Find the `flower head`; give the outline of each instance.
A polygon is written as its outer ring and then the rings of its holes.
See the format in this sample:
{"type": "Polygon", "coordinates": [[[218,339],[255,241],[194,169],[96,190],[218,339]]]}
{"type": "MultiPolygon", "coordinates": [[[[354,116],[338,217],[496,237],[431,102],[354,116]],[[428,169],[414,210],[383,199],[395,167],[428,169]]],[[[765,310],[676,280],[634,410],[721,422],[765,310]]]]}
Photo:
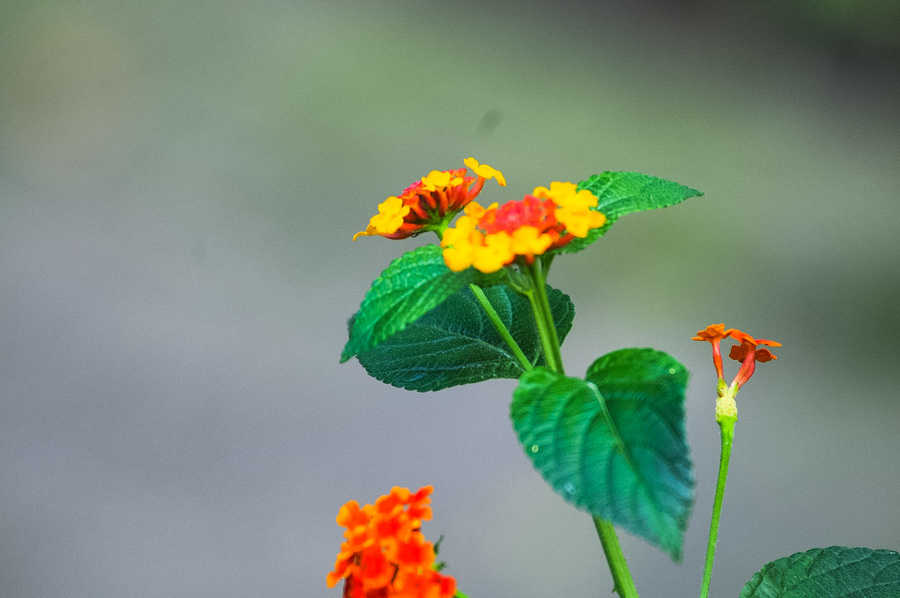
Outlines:
{"type": "Polygon", "coordinates": [[[742,385],[746,383],[754,373],[756,361],[767,362],[777,358],[766,349],[758,349],[759,344],[773,347],[782,346],[777,342],[762,339],[758,340],[737,329],[726,329],[722,323],[708,326],[696,334],[691,340],[711,342],[713,349],[713,360],[718,375],[716,409],[716,420],[722,425],[730,421],[732,426],[737,418],[737,409],[735,398],[742,385]],[[740,369],[730,385],[726,384],[724,377],[720,343],[723,339],[731,337],[741,344],[732,346],[728,357],[741,362],[740,369]]]}
{"type": "Polygon", "coordinates": [[[605,216],[593,209],[599,200],[587,190],[576,191],[575,184],[554,182],[550,188],[539,187],[521,200],[508,202],[501,206],[494,204],[485,208],[474,202],[466,206],[466,215],[459,218],[455,229],[448,229],[443,236],[441,244],[445,261],[451,270],[460,271],[472,266],[485,273],[494,272],[520,258],[526,263],[532,263],[536,256],[561,247],[578,237],[586,237],[590,229],[602,226],[606,220],[605,216]]]}
{"type": "Polygon", "coordinates": [[[596,207],[599,199],[586,189],[578,191],[577,186],[572,183],[552,182],[550,188],[539,187],[534,190],[534,195],[539,198],[550,199],[557,207],[554,213],[557,220],[566,227],[567,231],[576,237],[582,238],[586,237],[589,229],[601,227],[607,219],[602,213],[590,209],[596,207]]]}
{"type": "Polygon", "coordinates": [[[486,180],[496,178],[501,187],[506,184],[501,172],[472,158],[463,161],[475,173],[476,177],[468,176],[466,168],[444,171],[434,170],[408,187],[398,196],[392,196],[379,205],[379,213],[372,217],[366,230],[354,234],[354,241],[363,236],[379,235],[391,239],[401,239],[416,235],[428,230],[443,231],[452,218],[479,194],[486,180]]]}
{"type": "Polygon", "coordinates": [[[407,488],[393,487],[389,494],[380,497],[373,505],[359,506],[358,501],[350,501],[340,508],[336,522],[347,529],[333,571],[327,575],[327,587],[333,587],[343,578],[345,598],[451,598],[457,589],[453,577],[443,575],[434,569],[435,552],[432,544],[426,541],[420,530],[422,522],[431,518],[430,495],[433,488],[427,485],[413,494],[407,488]]]}
{"type": "Polygon", "coordinates": [[[765,363],[777,358],[767,348],[759,349],[758,346],[780,347],[779,342],[762,339],[755,339],[749,335],[737,329],[725,329],[724,324],[714,324],[700,331],[691,340],[711,342],[713,349],[713,359],[719,381],[720,398],[725,393],[726,388],[724,377],[720,343],[725,338],[732,338],[740,343],[731,347],[729,354],[729,358],[742,362],[738,373],[727,388],[732,396],[748,381],[755,371],[755,365],[756,361],[765,363]]]}

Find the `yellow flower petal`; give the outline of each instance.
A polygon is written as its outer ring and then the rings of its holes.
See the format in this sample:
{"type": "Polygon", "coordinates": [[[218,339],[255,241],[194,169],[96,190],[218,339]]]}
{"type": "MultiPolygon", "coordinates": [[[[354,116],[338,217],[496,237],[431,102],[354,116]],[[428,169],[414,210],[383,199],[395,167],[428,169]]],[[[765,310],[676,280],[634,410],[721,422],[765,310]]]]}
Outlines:
{"type": "Polygon", "coordinates": [[[444,248],[442,254],[447,267],[454,272],[459,272],[464,270],[472,265],[473,252],[467,248],[463,249],[455,246],[444,248]]]}
{"type": "Polygon", "coordinates": [[[421,179],[424,189],[430,192],[447,189],[449,187],[459,185],[463,183],[463,179],[459,177],[454,177],[451,173],[433,170],[425,177],[421,179]]]}
{"type": "Polygon", "coordinates": [[[410,212],[410,207],[403,205],[403,201],[398,197],[393,196],[388,198],[378,206],[379,213],[370,219],[370,227],[374,227],[377,231],[377,233],[382,235],[394,233],[402,226],[404,217],[410,212]]]}
{"type": "Polygon", "coordinates": [[[512,236],[511,249],[515,254],[528,256],[541,255],[547,250],[552,243],[552,237],[546,233],[542,234],[536,227],[526,225],[519,228],[513,232],[512,236]]]}
{"type": "Polygon", "coordinates": [[[534,189],[533,195],[540,199],[551,199],[559,208],[566,208],[575,211],[585,210],[597,206],[598,199],[588,190],[584,190],[577,191],[577,186],[569,182],[563,182],[553,181],[549,189],[545,187],[538,187],[534,189]]]}
{"type": "Polygon", "coordinates": [[[466,215],[476,220],[481,218],[487,210],[495,209],[500,205],[497,201],[485,208],[476,202],[473,201],[465,206],[464,211],[466,215]]]}
{"type": "Polygon", "coordinates": [[[353,236],[353,241],[355,241],[359,238],[363,236],[370,236],[379,234],[378,233],[374,226],[369,225],[366,230],[358,232],[353,236]]]}
{"type": "Polygon", "coordinates": [[[498,271],[505,265],[513,260],[515,255],[511,247],[512,240],[510,235],[504,231],[484,236],[484,245],[480,247],[476,247],[473,256],[473,266],[480,271],[484,273],[490,273],[498,271]]]}
{"type": "Polygon", "coordinates": [[[555,210],[556,219],[566,227],[567,232],[577,237],[582,238],[586,237],[590,229],[597,228],[603,225],[606,221],[606,217],[602,213],[592,210],[576,210],[560,207],[555,210]]]}
{"type": "Polygon", "coordinates": [[[501,186],[506,186],[505,178],[501,172],[486,164],[481,164],[475,159],[472,156],[463,161],[465,165],[479,176],[485,179],[489,179],[496,178],[498,182],[501,186]]]}

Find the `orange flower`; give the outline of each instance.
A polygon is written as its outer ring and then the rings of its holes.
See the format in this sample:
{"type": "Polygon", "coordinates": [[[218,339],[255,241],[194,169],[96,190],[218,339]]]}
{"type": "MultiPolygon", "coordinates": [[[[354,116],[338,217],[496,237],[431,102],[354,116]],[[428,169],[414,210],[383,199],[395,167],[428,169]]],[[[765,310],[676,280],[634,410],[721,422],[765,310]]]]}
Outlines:
{"type": "Polygon", "coordinates": [[[494,272],[520,258],[527,264],[533,263],[534,257],[564,246],[576,237],[585,238],[589,231],[604,224],[607,217],[593,209],[599,200],[587,190],[575,191],[576,187],[573,183],[552,182],[550,189],[539,187],[521,200],[508,202],[501,206],[493,204],[486,209],[474,202],[466,206],[466,215],[460,218],[455,229],[448,229],[442,240],[444,260],[452,271],[461,271],[471,266],[485,273],[494,272]]]}
{"type": "Polygon", "coordinates": [[[749,335],[735,329],[730,331],[731,337],[741,343],[732,347],[729,354],[730,358],[741,362],[741,367],[732,384],[739,388],[748,381],[755,371],[755,365],[757,361],[764,363],[778,358],[767,349],[757,349],[758,344],[773,347],[780,347],[781,343],[763,339],[755,339],[749,335]]]}
{"type": "Polygon", "coordinates": [[[378,235],[391,239],[402,239],[430,230],[442,233],[454,216],[479,194],[486,180],[496,178],[501,187],[506,185],[505,180],[501,172],[472,158],[468,158],[463,162],[476,173],[476,177],[468,176],[466,168],[444,171],[432,171],[425,177],[409,186],[400,196],[392,196],[379,205],[379,214],[372,217],[366,230],[354,234],[353,241],[362,236],[378,235]]]}
{"type": "Polygon", "coordinates": [[[433,545],[426,541],[420,530],[422,521],[431,519],[430,495],[433,490],[432,486],[425,486],[413,494],[407,488],[393,487],[389,494],[381,497],[372,505],[359,506],[358,501],[350,501],[341,508],[336,522],[347,529],[344,534],[346,541],[342,543],[333,571],[328,574],[326,581],[328,587],[334,587],[340,580],[344,580],[344,598],[451,598],[456,592],[456,583],[452,577],[442,575],[434,569],[435,554],[433,545]]]}
{"type": "Polygon", "coordinates": [[[730,336],[725,330],[724,324],[709,325],[705,330],[698,331],[697,336],[691,338],[692,340],[703,341],[707,341],[712,344],[713,352],[713,359],[719,380],[724,380],[724,375],[721,355],[720,344],[721,340],[730,336]]]}
{"type": "Polygon", "coordinates": [[[757,361],[765,363],[777,358],[767,349],[757,349],[761,345],[775,347],[782,346],[778,342],[762,339],[755,339],[751,336],[737,329],[725,329],[724,324],[711,325],[697,333],[691,340],[711,342],[713,349],[713,359],[721,387],[724,386],[724,378],[720,344],[721,340],[730,337],[741,343],[732,347],[729,353],[729,358],[742,362],[738,373],[729,387],[734,389],[735,391],[748,381],[755,371],[755,365],[757,361]]]}

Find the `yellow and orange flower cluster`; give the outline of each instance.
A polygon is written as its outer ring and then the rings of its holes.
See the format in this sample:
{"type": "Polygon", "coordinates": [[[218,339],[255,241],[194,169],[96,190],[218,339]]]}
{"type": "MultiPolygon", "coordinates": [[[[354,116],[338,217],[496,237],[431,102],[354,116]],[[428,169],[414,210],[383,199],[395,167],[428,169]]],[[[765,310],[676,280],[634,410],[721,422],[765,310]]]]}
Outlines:
{"type": "Polygon", "coordinates": [[[400,196],[391,196],[378,206],[379,213],[371,218],[367,229],[357,233],[353,236],[354,241],[363,236],[379,235],[391,239],[402,239],[430,230],[442,233],[453,217],[479,194],[486,180],[495,178],[502,187],[506,182],[501,172],[470,157],[463,162],[476,176],[467,176],[466,168],[444,171],[432,171],[425,177],[409,186],[400,196]]]}
{"type": "Polygon", "coordinates": [[[710,325],[705,329],[698,332],[692,340],[711,342],[713,349],[713,360],[720,383],[720,387],[724,386],[724,375],[720,345],[721,340],[731,337],[741,344],[732,346],[729,355],[731,359],[742,362],[738,373],[729,387],[737,390],[750,379],[755,370],[756,361],[764,363],[778,358],[765,348],[760,349],[758,346],[781,347],[779,342],[762,339],[755,339],[751,336],[737,329],[725,329],[724,324],[720,324],[710,325]]]}
{"type": "Polygon", "coordinates": [[[388,495],[381,496],[374,504],[360,507],[357,501],[351,500],[341,508],[336,522],[347,529],[333,571],[327,575],[327,587],[334,587],[341,579],[345,580],[343,598],[451,598],[456,593],[456,581],[451,577],[443,575],[434,569],[435,552],[432,543],[426,541],[420,530],[422,521],[431,519],[430,495],[433,490],[432,486],[425,486],[413,494],[407,488],[393,487],[388,495]]]}
{"type": "Polygon", "coordinates": [[[607,218],[595,209],[599,199],[588,190],[578,190],[574,183],[552,182],[549,188],[539,187],[521,200],[508,202],[501,206],[495,203],[486,208],[473,201],[465,207],[465,215],[460,217],[455,228],[446,229],[441,244],[446,265],[453,271],[461,271],[471,266],[485,273],[496,272],[519,257],[531,264],[536,256],[565,245],[574,239],[586,237],[590,230],[602,226],[607,218]]]}

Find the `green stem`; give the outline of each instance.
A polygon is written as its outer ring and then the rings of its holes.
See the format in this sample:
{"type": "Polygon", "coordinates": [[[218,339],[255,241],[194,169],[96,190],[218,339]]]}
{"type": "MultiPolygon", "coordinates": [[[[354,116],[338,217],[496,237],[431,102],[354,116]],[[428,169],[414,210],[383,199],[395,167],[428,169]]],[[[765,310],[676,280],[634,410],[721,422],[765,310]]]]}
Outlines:
{"type": "Polygon", "coordinates": [[[456,590],[454,596],[454,598],[468,598],[468,596],[460,591],[461,590],[456,590]]]}
{"type": "Polygon", "coordinates": [[[721,449],[719,469],[716,490],[710,527],[704,572],[700,594],[700,598],[707,598],[709,590],[716,547],[718,531],[724,495],[736,420],[736,417],[727,417],[717,418],[721,432],[721,449]]]}
{"type": "Polygon", "coordinates": [[[510,348],[522,367],[526,371],[530,371],[533,366],[525,355],[501,320],[499,315],[493,307],[482,289],[477,285],[470,283],[470,289],[485,311],[497,331],[510,348]]]}
{"type": "MultiPolygon", "coordinates": [[[[540,261],[523,268],[530,282],[530,289],[525,293],[530,303],[548,367],[557,374],[564,375],[564,370],[559,341],[546,290],[546,265],[542,272],[540,261]]],[[[639,598],[636,589],[612,523],[599,517],[593,517],[594,522],[614,583],[615,591],[623,598],[639,598]]]]}
{"type": "Polygon", "coordinates": [[[614,580],[614,591],[624,598],[639,597],[616,534],[613,524],[599,517],[594,517],[593,520],[611,572],[614,580]]]}
{"type": "Polygon", "coordinates": [[[564,376],[564,370],[558,337],[546,291],[545,280],[545,274],[540,270],[539,261],[524,268],[529,279],[531,288],[526,295],[531,305],[540,339],[542,344],[547,365],[551,370],[564,376]]]}

